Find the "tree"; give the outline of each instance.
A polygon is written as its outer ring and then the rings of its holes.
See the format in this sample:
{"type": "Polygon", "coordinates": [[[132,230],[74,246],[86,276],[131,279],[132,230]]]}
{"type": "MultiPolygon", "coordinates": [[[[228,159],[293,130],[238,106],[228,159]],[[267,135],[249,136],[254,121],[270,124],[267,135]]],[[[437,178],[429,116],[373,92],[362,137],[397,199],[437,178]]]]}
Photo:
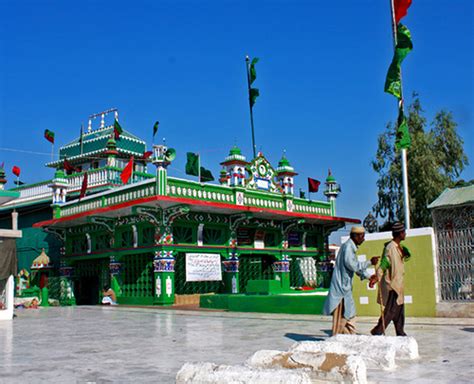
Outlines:
{"type": "MultiPolygon", "coordinates": [[[[411,146],[407,151],[408,181],[410,208],[410,215],[412,227],[431,226],[432,220],[427,206],[438,197],[445,188],[456,186],[458,178],[462,171],[468,164],[468,159],[463,148],[463,140],[457,133],[457,125],[451,113],[444,110],[437,112],[428,131],[427,124],[418,94],[414,93],[412,102],[408,107],[407,121],[412,141],[411,146]]],[[[371,163],[372,167],[379,175],[377,182],[378,192],[378,201],[372,208],[376,216],[386,220],[380,229],[389,228],[390,224],[398,220],[404,220],[402,175],[400,153],[394,145],[396,127],[392,123],[388,123],[385,132],[378,137],[378,147],[375,158],[371,163]]]]}

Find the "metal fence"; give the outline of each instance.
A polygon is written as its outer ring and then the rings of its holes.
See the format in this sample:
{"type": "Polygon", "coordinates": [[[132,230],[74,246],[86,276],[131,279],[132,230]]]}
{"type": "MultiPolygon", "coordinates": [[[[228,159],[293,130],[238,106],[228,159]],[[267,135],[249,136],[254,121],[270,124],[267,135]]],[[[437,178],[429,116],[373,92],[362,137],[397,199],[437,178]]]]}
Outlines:
{"type": "Polygon", "coordinates": [[[445,301],[474,301],[473,288],[473,283],[474,235],[474,227],[459,229],[437,229],[436,234],[438,245],[438,263],[440,283],[441,299],[445,301]]]}

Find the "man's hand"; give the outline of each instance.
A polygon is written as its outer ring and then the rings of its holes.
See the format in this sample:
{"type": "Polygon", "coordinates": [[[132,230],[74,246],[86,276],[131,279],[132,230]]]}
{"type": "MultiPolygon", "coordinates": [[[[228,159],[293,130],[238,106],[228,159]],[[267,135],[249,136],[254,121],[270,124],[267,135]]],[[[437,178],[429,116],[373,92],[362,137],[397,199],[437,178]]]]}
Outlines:
{"type": "Polygon", "coordinates": [[[375,274],[371,276],[369,280],[369,287],[372,288],[374,287],[378,280],[376,275],[375,274]]]}
{"type": "Polygon", "coordinates": [[[380,258],[379,256],[375,256],[370,259],[372,265],[375,265],[373,266],[377,265],[378,261],[380,258]]]}

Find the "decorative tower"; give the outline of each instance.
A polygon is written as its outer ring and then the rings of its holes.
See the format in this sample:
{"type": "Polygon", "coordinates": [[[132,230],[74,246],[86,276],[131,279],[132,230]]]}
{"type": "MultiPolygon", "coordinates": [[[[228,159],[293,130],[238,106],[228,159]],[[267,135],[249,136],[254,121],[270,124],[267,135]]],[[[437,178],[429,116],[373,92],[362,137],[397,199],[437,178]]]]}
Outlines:
{"type": "Polygon", "coordinates": [[[59,216],[59,206],[66,202],[66,197],[68,185],[68,181],[63,170],[61,169],[57,169],[54,175],[54,179],[52,181],[48,186],[52,189],[52,198],[53,216],[58,219],[59,216]]]}
{"type": "Polygon", "coordinates": [[[328,200],[331,204],[331,215],[334,216],[336,215],[336,199],[341,191],[340,186],[336,181],[336,179],[332,176],[331,171],[329,168],[328,172],[328,176],[325,183],[326,187],[324,191],[324,195],[326,196],[328,200]]]}
{"type": "Polygon", "coordinates": [[[278,182],[284,194],[290,195],[294,195],[294,176],[297,175],[293,168],[287,159],[284,153],[281,159],[278,164],[278,166],[276,170],[276,174],[278,182]]]}
{"type": "MultiPolygon", "coordinates": [[[[220,163],[224,168],[227,174],[227,186],[245,186],[246,172],[246,166],[249,164],[239,148],[235,144],[231,150],[230,149],[229,155],[225,158],[224,162],[220,163]]],[[[220,180],[223,180],[222,175],[220,180]]]]}
{"type": "Polygon", "coordinates": [[[118,154],[116,143],[116,142],[112,134],[106,144],[107,152],[106,150],[105,154],[107,157],[107,166],[111,167],[115,167],[116,165],[116,158],[118,154]]]}
{"type": "Polygon", "coordinates": [[[4,190],[4,186],[7,182],[7,180],[5,178],[5,173],[3,165],[3,163],[0,167],[0,190],[4,190]]]}

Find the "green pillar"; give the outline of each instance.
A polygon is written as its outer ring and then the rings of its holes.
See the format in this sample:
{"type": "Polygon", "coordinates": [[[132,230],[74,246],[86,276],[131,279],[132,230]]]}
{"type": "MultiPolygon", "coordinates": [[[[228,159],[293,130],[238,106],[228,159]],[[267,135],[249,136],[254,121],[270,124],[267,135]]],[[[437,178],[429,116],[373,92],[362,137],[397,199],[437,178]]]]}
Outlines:
{"type": "Polygon", "coordinates": [[[41,289],[41,301],[40,306],[43,307],[49,307],[49,292],[47,287],[46,286],[41,289]]]}
{"type": "Polygon", "coordinates": [[[154,260],[155,295],[154,300],[154,304],[159,305],[173,305],[175,300],[175,275],[174,266],[175,260],[173,256],[173,251],[171,250],[162,249],[162,250],[156,252],[154,260]]]}
{"type": "Polygon", "coordinates": [[[277,280],[279,280],[283,289],[288,290],[290,289],[290,261],[288,255],[282,255],[282,259],[273,263],[273,267],[276,281],[277,280]]]}
{"type": "Polygon", "coordinates": [[[224,277],[223,275],[224,280],[225,292],[227,293],[231,293],[235,294],[239,293],[239,256],[235,249],[233,249],[230,254],[228,259],[223,261],[224,277]]]}

